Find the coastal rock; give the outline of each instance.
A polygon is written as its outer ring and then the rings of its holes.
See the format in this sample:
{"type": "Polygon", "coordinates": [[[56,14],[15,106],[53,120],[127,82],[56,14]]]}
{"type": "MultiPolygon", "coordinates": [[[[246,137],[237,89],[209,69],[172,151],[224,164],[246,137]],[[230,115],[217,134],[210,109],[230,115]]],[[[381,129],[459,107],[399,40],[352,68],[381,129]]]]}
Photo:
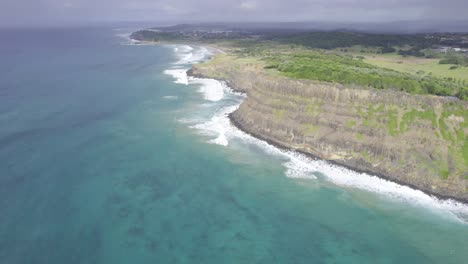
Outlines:
{"type": "Polygon", "coordinates": [[[226,81],[233,89],[248,94],[247,98],[235,112],[230,115],[231,121],[241,129],[259,138],[281,147],[295,150],[317,158],[323,159],[357,171],[370,173],[395,182],[413,187],[442,198],[451,198],[468,203],[468,171],[465,151],[468,116],[468,104],[464,101],[454,101],[449,98],[434,96],[411,95],[406,93],[390,90],[380,90],[307,80],[300,80],[267,74],[257,65],[246,65],[242,67],[220,64],[194,65],[188,74],[192,76],[218,79],[226,81]]]}

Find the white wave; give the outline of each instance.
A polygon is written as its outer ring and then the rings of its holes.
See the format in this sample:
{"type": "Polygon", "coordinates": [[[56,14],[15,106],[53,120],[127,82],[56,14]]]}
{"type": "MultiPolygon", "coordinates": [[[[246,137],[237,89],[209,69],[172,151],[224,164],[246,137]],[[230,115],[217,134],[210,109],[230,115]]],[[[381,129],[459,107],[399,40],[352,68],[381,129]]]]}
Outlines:
{"type": "Polygon", "coordinates": [[[198,63],[207,59],[208,57],[212,55],[212,53],[207,49],[203,47],[199,47],[196,51],[193,52],[191,57],[189,61],[189,63],[194,64],[198,63]]]}
{"type": "Polygon", "coordinates": [[[204,120],[200,118],[180,118],[176,119],[177,122],[191,126],[195,126],[196,125],[204,122],[206,120],[204,120]]]}
{"type": "Polygon", "coordinates": [[[163,96],[163,99],[171,100],[175,100],[178,99],[178,96],[163,96]]]}
{"type": "Polygon", "coordinates": [[[168,69],[164,71],[164,74],[166,74],[171,76],[176,80],[173,82],[181,84],[188,85],[188,79],[187,72],[186,74],[187,69],[181,68],[175,68],[171,69],[168,69]]]}
{"type": "Polygon", "coordinates": [[[130,38],[131,34],[132,33],[118,33],[120,34],[115,34],[115,36],[121,38],[125,39],[125,42],[121,42],[120,45],[130,45],[143,44],[143,42],[130,38]]]}
{"type": "Polygon", "coordinates": [[[182,65],[189,64],[190,58],[191,58],[193,54],[192,53],[193,48],[191,46],[185,45],[177,45],[174,47],[174,51],[179,60],[174,63],[174,64],[178,65],[182,65]]]}
{"type": "Polygon", "coordinates": [[[129,38],[131,35],[131,33],[118,33],[120,34],[115,34],[115,36],[127,39],[129,39],[129,38]]]}
{"type": "Polygon", "coordinates": [[[309,164],[309,159],[307,158],[308,157],[291,155],[290,153],[285,153],[286,155],[289,159],[289,161],[282,164],[286,167],[286,170],[285,175],[290,178],[316,179],[317,177],[313,173],[317,171],[309,164]]]}
{"type": "MultiPolygon", "coordinates": [[[[200,62],[206,59],[211,53],[207,49],[202,47],[194,48],[190,46],[186,45],[176,45],[172,48],[179,60],[173,64],[178,65],[164,71],[165,74],[170,75],[174,78],[176,83],[187,85],[189,84],[189,80],[186,72],[189,68],[189,64],[192,64],[200,62]]],[[[201,79],[191,78],[191,82],[202,85],[199,91],[205,94],[205,99],[212,101],[219,100],[222,98],[222,89],[217,88],[218,84],[211,80],[207,81],[201,79]]]]}
{"type": "Polygon", "coordinates": [[[193,53],[180,53],[178,54],[179,58],[179,61],[178,61],[174,64],[178,65],[189,64],[190,62],[191,57],[192,59],[193,53]]]}
{"type": "Polygon", "coordinates": [[[183,68],[172,68],[164,71],[164,74],[170,75],[175,79],[174,82],[179,84],[190,85],[188,84],[199,86],[198,92],[202,93],[204,95],[204,99],[212,102],[219,101],[224,98],[225,92],[228,88],[226,84],[213,79],[204,79],[189,77],[187,75],[187,69],[183,68]]]}
{"type": "Polygon", "coordinates": [[[325,175],[329,180],[338,185],[351,187],[371,191],[385,196],[389,198],[406,202],[416,205],[431,209],[437,209],[440,211],[448,212],[458,219],[464,221],[468,220],[468,206],[452,200],[440,200],[435,197],[418,190],[379,178],[379,177],[357,172],[338,166],[334,165],[322,160],[310,160],[308,165],[325,175]]]}
{"type": "Polygon", "coordinates": [[[189,52],[193,51],[193,47],[192,47],[188,45],[179,45],[175,48],[177,48],[177,51],[186,53],[189,52]]]}
{"type": "Polygon", "coordinates": [[[217,137],[208,142],[224,146],[228,146],[229,143],[228,138],[228,134],[232,130],[230,122],[228,118],[228,114],[236,110],[239,105],[234,105],[222,108],[218,111],[215,114],[209,121],[205,122],[192,126],[192,128],[198,129],[203,134],[217,137]]]}
{"type": "Polygon", "coordinates": [[[227,85],[223,82],[218,81],[213,79],[203,79],[190,77],[189,79],[189,83],[192,84],[199,85],[200,87],[198,91],[202,93],[203,93],[204,97],[205,100],[214,101],[219,101],[224,98],[225,92],[226,88],[227,90],[227,85]]]}
{"type": "Polygon", "coordinates": [[[175,79],[174,82],[179,84],[190,85],[188,84],[199,86],[198,92],[202,93],[204,95],[204,99],[210,101],[219,101],[224,98],[225,92],[228,88],[226,84],[213,79],[204,79],[189,77],[187,75],[187,70],[189,69],[183,68],[172,68],[164,71],[163,73],[171,76],[175,79]]]}
{"type": "Polygon", "coordinates": [[[211,52],[207,49],[203,47],[193,47],[186,45],[176,45],[174,48],[174,52],[175,52],[178,59],[179,60],[174,63],[176,65],[182,65],[195,64],[205,60],[211,55],[211,52]]]}

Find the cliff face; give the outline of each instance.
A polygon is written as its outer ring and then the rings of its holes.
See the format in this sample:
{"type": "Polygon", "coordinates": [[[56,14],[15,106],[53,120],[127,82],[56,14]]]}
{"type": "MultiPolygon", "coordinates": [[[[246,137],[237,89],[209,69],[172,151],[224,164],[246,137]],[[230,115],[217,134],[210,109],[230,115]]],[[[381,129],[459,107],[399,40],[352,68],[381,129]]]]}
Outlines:
{"type": "Polygon", "coordinates": [[[260,64],[247,61],[241,62],[220,60],[214,63],[200,64],[193,67],[190,74],[194,75],[226,80],[233,89],[245,92],[249,95],[244,103],[231,116],[233,122],[242,129],[256,136],[282,146],[294,149],[360,171],[364,171],[447,198],[454,198],[468,203],[468,171],[467,160],[468,104],[464,101],[432,96],[417,96],[390,90],[380,90],[304,80],[295,80],[267,73],[260,64]]]}

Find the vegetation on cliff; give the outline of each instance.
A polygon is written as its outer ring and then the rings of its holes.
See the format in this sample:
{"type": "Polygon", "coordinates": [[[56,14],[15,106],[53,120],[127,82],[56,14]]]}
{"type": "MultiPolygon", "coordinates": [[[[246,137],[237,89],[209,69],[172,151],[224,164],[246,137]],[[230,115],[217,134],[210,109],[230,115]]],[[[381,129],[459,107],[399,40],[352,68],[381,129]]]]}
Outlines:
{"type": "Polygon", "coordinates": [[[419,76],[378,67],[364,62],[360,59],[356,57],[318,51],[309,51],[298,53],[277,55],[273,53],[265,58],[269,63],[266,67],[270,69],[277,69],[282,75],[295,78],[316,80],[330,82],[371,87],[378,89],[391,89],[416,94],[431,94],[445,96],[454,96],[464,100],[468,100],[468,82],[464,80],[460,83],[447,78],[439,78],[431,76],[419,76]]]}

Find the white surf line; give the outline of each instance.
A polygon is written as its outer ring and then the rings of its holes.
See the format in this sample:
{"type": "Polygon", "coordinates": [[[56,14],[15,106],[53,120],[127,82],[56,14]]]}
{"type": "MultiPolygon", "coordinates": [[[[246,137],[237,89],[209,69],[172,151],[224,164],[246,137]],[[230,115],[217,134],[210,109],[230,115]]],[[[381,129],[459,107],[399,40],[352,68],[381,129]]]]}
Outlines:
{"type": "Polygon", "coordinates": [[[178,96],[173,96],[167,95],[169,96],[164,96],[161,98],[168,100],[177,100],[178,98],[178,96]]]}
{"type": "MultiPolygon", "coordinates": [[[[224,118],[216,118],[216,113],[214,118],[209,121],[209,129],[222,127],[218,132],[226,139],[219,145],[228,146],[230,140],[236,138],[240,139],[249,144],[254,144],[261,147],[266,153],[285,157],[290,160],[282,164],[286,167],[285,176],[293,178],[316,179],[315,172],[321,172],[328,180],[337,185],[369,191],[388,198],[420,207],[438,211],[439,215],[445,216],[444,214],[449,213],[451,218],[463,223],[468,224],[468,205],[452,200],[442,200],[416,189],[402,185],[371,175],[354,171],[341,166],[335,165],[323,160],[313,159],[302,154],[291,150],[287,151],[282,150],[262,140],[256,138],[240,130],[230,122],[228,115],[238,108],[240,104],[229,108],[229,111],[219,110],[224,118]]],[[[211,143],[218,143],[212,139],[211,143]]]]}
{"type": "MultiPolygon", "coordinates": [[[[114,36],[125,39],[127,41],[125,42],[120,43],[120,45],[135,45],[139,44],[143,45],[145,43],[141,41],[140,41],[130,38],[130,37],[132,33],[126,32],[127,33],[122,33],[114,34],[114,36]]],[[[115,31],[122,31],[126,29],[124,29],[112,29],[115,31]]]]}
{"type": "MultiPolygon", "coordinates": [[[[442,200],[418,190],[389,181],[369,174],[356,172],[340,166],[332,164],[323,160],[315,160],[295,151],[284,151],[262,140],[256,138],[242,131],[233,125],[230,121],[228,115],[236,110],[243,101],[243,97],[231,89],[224,83],[211,79],[187,78],[187,81],[183,81],[179,74],[175,78],[175,82],[187,84],[206,85],[198,91],[205,95],[205,100],[216,102],[220,101],[229,96],[236,100],[235,104],[222,107],[214,113],[213,117],[207,121],[200,121],[194,125],[189,126],[198,130],[203,134],[215,137],[207,142],[224,146],[229,146],[229,141],[233,139],[239,139],[248,144],[255,144],[268,154],[282,157],[289,160],[282,164],[286,167],[285,176],[292,178],[317,179],[314,173],[319,172],[323,174],[331,182],[339,186],[359,189],[372,192],[394,200],[435,211],[440,215],[445,217],[449,214],[450,218],[462,223],[468,224],[468,205],[452,200],[442,200]]],[[[187,123],[195,123],[185,120],[183,120],[187,123]]],[[[167,72],[170,74],[175,72],[167,72]]]]}
{"type": "Polygon", "coordinates": [[[189,84],[196,84],[200,86],[199,90],[198,91],[204,95],[204,99],[210,101],[214,101],[214,102],[222,100],[225,96],[225,91],[227,87],[226,83],[222,82],[212,79],[206,79],[196,78],[190,77],[188,80],[189,84]]]}
{"type": "Polygon", "coordinates": [[[170,68],[172,69],[168,69],[163,72],[164,74],[172,76],[175,80],[174,81],[175,83],[187,85],[189,84],[187,75],[186,71],[188,70],[184,68],[170,68]]]}
{"type": "Polygon", "coordinates": [[[201,47],[195,49],[187,45],[178,45],[173,49],[179,59],[178,61],[174,63],[175,66],[165,70],[164,73],[171,76],[175,79],[175,83],[187,85],[192,84],[200,86],[199,90],[204,96],[205,100],[212,101],[218,101],[224,98],[224,91],[227,87],[225,83],[217,81],[213,79],[205,79],[190,77],[187,76],[187,70],[190,68],[186,65],[191,65],[205,60],[211,53],[208,49],[201,47]]]}

